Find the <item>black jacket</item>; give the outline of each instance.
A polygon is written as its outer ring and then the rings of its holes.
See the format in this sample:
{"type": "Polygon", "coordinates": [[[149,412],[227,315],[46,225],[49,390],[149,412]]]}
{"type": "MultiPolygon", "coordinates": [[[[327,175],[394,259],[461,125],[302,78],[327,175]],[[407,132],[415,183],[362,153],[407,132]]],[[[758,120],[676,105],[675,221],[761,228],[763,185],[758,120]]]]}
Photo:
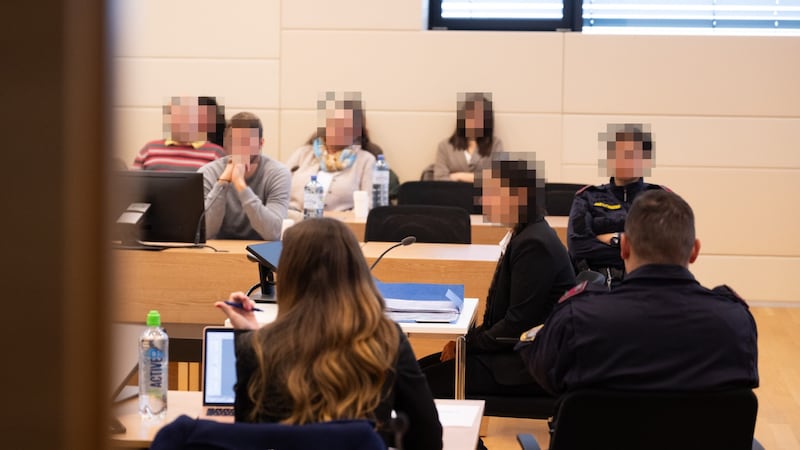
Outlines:
{"type": "Polygon", "coordinates": [[[542,387],[555,394],[586,388],[650,391],[690,391],[758,387],[756,324],[746,304],[727,286],[708,289],[701,286],[686,268],[675,265],[646,265],[635,270],[610,292],[601,286],[579,285],[560,302],[531,343],[520,344],[520,351],[534,377],[542,387]]]}
{"type": "Polygon", "coordinates": [[[554,231],[540,215],[511,239],[499,261],[487,296],[485,313],[481,326],[473,329],[467,334],[467,355],[475,355],[492,371],[497,382],[506,385],[516,385],[533,383],[520,358],[513,350],[514,343],[499,338],[517,339],[526,330],[543,322],[564,292],[575,285],[575,275],[567,251],[554,231]]]}
{"type": "MultiPolygon", "coordinates": [[[[388,422],[392,409],[400,413],[405,413],[409,420],[409,426],[403,437],[403,449],[439,450],[443,447],[442,430],[433,398],[425,378],[420,369],[412,349],[404,333],[398,328],[400,339],[396,364],[385,385],[383,399],[375,411],[375,419],[379,424],[388,422]]],[[[237,422],[247,422],[249,413],[254,407],[247,394],[247,386],[258,365],[250,343],[251,336],[249,332],[237,333],[236,344],[237,383],[235,390],[235,418],[237,422]]],[[[259,422],[277,422],[289,416],[291,411],[290,401],[280,385],[271,385],[267,387],[270,398],[274,399],[273,410],[282,411],[273,416],[259,418],[259,422]]],[[[393,436],[390,431],[379,429],[387,444],[393,446],[393,436]]]]}

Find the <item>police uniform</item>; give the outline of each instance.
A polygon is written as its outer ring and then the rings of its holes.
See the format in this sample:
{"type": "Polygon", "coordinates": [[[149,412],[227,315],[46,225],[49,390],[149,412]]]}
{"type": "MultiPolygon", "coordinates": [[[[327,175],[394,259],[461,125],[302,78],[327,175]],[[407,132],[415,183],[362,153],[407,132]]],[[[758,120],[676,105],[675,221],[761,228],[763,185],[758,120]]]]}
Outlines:
{"type": "Polygon", "coordinates": [[[676,265],[653,265],[641,266],[632,272],[611,292],[600,286],[582,283],[564,295],[532,342],[522,342],[518,348],[528,369],[539,384],[551,393],[558,394],[585,388],[643,391],[691,391],[758,387],[756,324],[745,302],[727,286],[708,289],[701,286],[686,268],[676,265]]]}
{"type": "Polygon", "coordinates": [[[619,280],[625,272],[618,245],[610,245],[597,240],[596,236],[609,233],[620,233],[624,231],[625,220],[631,205],[636,197],[642,192],[652,189],[663,189],[658,185],[646,183],[641,178],[624,186],[615,186],[613,176],[608,184],[597,186],[586,186],[577,192],[571,208],[567,234],[569,251],[574,260],[579,271],[589,269],[599,272],[609,279],[619,280]]]}

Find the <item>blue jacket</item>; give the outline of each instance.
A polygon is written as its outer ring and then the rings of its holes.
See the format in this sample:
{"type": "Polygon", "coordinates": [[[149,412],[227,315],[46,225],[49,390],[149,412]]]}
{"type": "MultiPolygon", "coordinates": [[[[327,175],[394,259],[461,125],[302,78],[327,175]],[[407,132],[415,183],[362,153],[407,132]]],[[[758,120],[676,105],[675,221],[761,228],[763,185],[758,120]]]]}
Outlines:
{"type": "Polygon", "coordinates": [[[263,449],[288,450],[316,449],[321,448],[332,450],[377,450],[384,449],[385,445],[371,423],[365,420],[341,421],[303,425],[287,425],[271,423],[221,423],[208,420],[195,419],[182,415],[159,431],[152,443],[151,450],[259,450],[263,449]]]}
{"type": "Polygon", "coordinates": [[[613,247],[597,240],[597,235],[624,231],[625,219],[633,201],[642,192],[652,189],[663,189],[658,185],[645,183],[642,178],[625,186],[615,186],[613,176],[608,184],[597,186],[586,186],[577,192],[571,208],[567,234],[569,251],[579,269],[589,268],[594,269],[609,267],[624,270],[624,266],[617,247],[613,247]]]}

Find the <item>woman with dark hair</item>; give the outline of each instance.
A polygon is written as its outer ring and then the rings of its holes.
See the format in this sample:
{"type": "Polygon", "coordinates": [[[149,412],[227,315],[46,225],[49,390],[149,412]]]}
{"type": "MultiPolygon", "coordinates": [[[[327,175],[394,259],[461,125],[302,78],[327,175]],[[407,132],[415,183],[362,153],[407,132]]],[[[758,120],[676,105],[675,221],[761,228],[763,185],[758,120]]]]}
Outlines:
{"type": "MultiPolygon", "coordinates": [[[[224,135],[226,127],[226,122],[224,106],[218,104],[216,97],[204,96],[198,97],[198,104],[200,108],[199,121],[200,131],[205,131],[207,134],[207,140],[219,146],[224,148],[224,135]]],[[[230,150],[226,148],[226,154],[230,154],[230,150]]]]}
{"type": "MultiPolygon", "coordinates": [[[[494,136],[493,127],[494,119],[492,105],[491,93],[473,93],[458,93],[457,120],[456,128],[450,138],[440,143],[437,150],[436,161],[433,165],[432,176],[435,181],[457,181],[473,183],[477,175],[479,176],[482,169],[489,167],[490,155],[503,150],[501,139],[494,136]]],[[[422,177],[428,178],[429,174],[422,177]]]]}
{"type": "Polygon", "coordinates": [[[279,308],[275,321],[260,328],[253,312],[255,303],[241,292],[231,294],[230,301],[241,304],[241,308],[234,308],[224,302],[215,303],[230,319],[235,328],[254,331],[236,334],[237,372],[235,419],[240,422],[279,422],[289,424],[302,424],[343,419],[374,419],[388,445],[394,445],[392,435],[385,427],[393,410],[408,417],[408,427],[403,438],[403,449],[442,449],[442,430],[431,394],[408,341],[398,326],[386,317],[384,302],[374,283],[356,238],[343,222],[335,219],[318,218],[305,220],[287,229],[284,236],[276,287],[279,308]]]}
{"type": "MultiPolygon", "coordinates": [[[[514,343],[523,332],[543,322],[562,295],[576,283],[573,269],[567,251],[554,231],[545,220],[542,212],[544,184],[543,173],[533,161],[508,159],[509,154],[500,153],[494,156],[489,168],[483,171],[478,183],[482,189],[483,214],[489,221],[508,225],[511,229],[501,243],[501,255],[488,292],[482,325],[470,329],[466,337],[466,395],[547,395],[534,381],[526,369],[519,355],[513,351],[514,343]]],[[[454,398],[454,342],[449,342],[441,353],[431,355],[419,360],[435,398],[454,398]]]]}

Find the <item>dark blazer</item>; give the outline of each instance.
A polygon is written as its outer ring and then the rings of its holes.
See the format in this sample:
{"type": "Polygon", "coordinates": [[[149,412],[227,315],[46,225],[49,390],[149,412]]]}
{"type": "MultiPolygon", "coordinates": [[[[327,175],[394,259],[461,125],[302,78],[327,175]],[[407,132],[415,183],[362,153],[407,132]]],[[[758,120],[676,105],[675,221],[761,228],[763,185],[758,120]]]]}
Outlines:
{"type": "MultiPolygon", "coordinates": [[[[374,412],[374,419],[379,425],[388,423],[393,408],[398,413],[405,413],[409,420],[409,425],[403,439],[403,448],[409,449],[432,450],[442,450],[442,429],[432,395],[425,378],[420,369],[412,349],[405,335],[398,327],[400,337],[397,361],[384,386],[383,399],[374,412]]],[[[237,334],[236,342],[237,370],[237,378],[235,404],[235,417],[237,422],[246,422],[254,406],[247,394],[247,387],[251,377],[258,367],[257,361],[250,342],[252,333],[247,332],[237,334]]],[[[277,422],[289,416],[291,409],[290,401],[280,385],[274,384],[266,387],[272,401],[269,415],[259,417],[259,422],[277,422]]],[[[393,433],[389,430],[379,429],[387,445],[394,445],[393,433]]]]}
{"type": "Polygon", "coordinates": [[[487,296],[485,313],[481,326],[471,329],[467,336],[467,355],[474,355],[485,365],[490,368],[497,382],[506,385],[517,385],[535,383],[526,369],[519,355],[513,351],[514,343],[496,339],[503,338],[518,339],[524,331],[543,323],[560,297],[576,283],[574,271],[567,251],[555,232],[540,215],[512,237],[499,261],[487,296]]]}

